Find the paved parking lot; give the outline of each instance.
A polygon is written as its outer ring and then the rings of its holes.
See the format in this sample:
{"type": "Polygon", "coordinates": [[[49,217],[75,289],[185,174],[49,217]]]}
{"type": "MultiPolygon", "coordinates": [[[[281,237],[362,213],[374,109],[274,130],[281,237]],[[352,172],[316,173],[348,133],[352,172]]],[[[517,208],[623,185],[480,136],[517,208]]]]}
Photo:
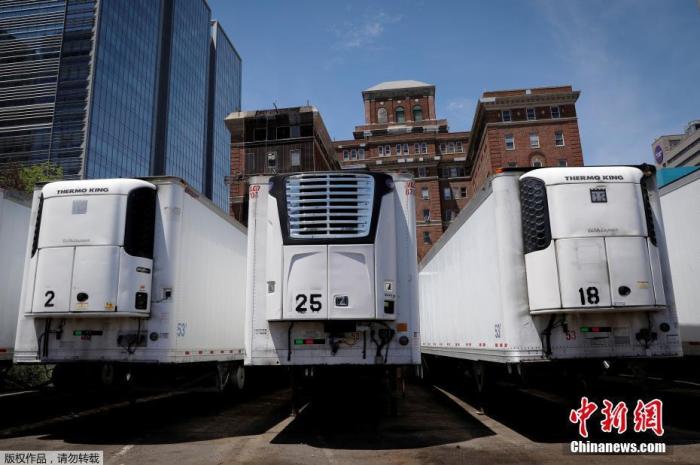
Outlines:
{"type": "Polygon", "coordinates": [[[211,394],[182,394],[108,408],[103,411],[92,409],[89,415],[46,424],[31,432],[17,432],[0,440],[0,450],[103,450],[106,464],[297,464],[301,465],[382,463],[387,464],[428,464],[577,463],[698,463],[700,455],[700,431],[689,422],[677,421],[682,427],[667,422],[665,441],[669,448],[668,454],[639,456],[573,455],[568,452],[568,441],[575,438],[575,427],[567,422],[568,406],[555,397],[514,389],[492,401],[486,415],[474,408],[475,401],[467,391],[454,386],[438,387],[409,382],[398,416],[388,415],[385,397],[372,386],[339,380],[305,399],[303,410],[296,416],[291,416],[291,391],[287,387],[271,388],[261,394],[226,398],[211,394]]]}

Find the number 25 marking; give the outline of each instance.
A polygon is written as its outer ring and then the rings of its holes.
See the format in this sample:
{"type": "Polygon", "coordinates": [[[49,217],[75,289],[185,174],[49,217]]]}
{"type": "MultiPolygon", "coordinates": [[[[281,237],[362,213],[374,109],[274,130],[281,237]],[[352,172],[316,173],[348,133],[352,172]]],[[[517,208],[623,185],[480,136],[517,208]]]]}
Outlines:
{"type": "Polygon", "coordinates": [[[318,300],[322,298],[322,294],[310,294],[308,297],[304,294],[297,294],[295,298],[296,305],[295,310],[300,313],[304,313],[307,311],[306,304],[308,299],[309,307],[312,312],[318,312],[322,309],[322,304],[320,300],[318,300]]]}

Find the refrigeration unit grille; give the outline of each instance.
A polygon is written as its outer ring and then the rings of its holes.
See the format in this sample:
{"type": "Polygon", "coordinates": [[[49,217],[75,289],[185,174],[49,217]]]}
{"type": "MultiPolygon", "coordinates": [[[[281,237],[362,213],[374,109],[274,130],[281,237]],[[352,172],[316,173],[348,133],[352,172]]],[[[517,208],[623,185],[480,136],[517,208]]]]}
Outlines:
{"type": "Polygon", "coordinates": [[[372,215],[374,192],[374,179],[371,175],[334,173],[315,174],[310,173],[290,176],[286,178],[286,198],[290,237],[306,239],[357,238],[369,235],[372,215]]]}
{"type": "Polygon", "coordinates": [[[520,184],[520,192],[524,254],[545,249],[548,247],[552,240],[545,181],[535,178],[529,177],[522,180],[520,184]]]}

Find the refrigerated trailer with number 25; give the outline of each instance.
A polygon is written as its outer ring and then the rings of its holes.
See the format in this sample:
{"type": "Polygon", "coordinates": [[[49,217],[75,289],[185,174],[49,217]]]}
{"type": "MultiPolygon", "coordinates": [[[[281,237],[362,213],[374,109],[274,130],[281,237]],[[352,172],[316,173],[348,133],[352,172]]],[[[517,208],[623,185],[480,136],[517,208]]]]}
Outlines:
{"type": "Polygon", "coordinates": [[[417,303],[417,274],[413,180],[408,176],[344,171],[340,172],[320,172],[252,178],[250,188],[248,252],[248,302],[246,316],[246,363],[253,365],[290,365],[311,367],[333,365],[409,366],[419,364],[419,325],[417,303]]]}

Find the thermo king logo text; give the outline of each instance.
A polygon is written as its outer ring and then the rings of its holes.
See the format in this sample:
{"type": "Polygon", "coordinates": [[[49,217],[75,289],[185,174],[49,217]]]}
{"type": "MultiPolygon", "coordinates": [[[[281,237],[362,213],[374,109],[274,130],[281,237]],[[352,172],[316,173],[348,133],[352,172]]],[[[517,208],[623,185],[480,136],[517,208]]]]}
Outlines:
{"type": "Polygon", "coordinates": [[[57,194],[71,194],[88,193],[92,193],[109,192],[109,189],[105,187],[96,187],[92,188],[88,188],[66,189],[61,189],[57,190],[57,194]]]}
{"type": "Polygon", "coordinates": [[[586,176],[566,176],[564,177],[566,181],[623,181],[624,177],[621,175],[588,175],[586,176]]]}

